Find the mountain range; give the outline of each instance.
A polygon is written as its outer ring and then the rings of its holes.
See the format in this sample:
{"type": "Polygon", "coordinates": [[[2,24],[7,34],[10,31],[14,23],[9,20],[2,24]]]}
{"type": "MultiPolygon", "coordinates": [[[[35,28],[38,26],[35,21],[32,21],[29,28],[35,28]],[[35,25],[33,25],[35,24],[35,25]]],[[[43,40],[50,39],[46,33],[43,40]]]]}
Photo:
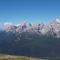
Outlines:
{"type": "Polygon", "coordinates": [[[11,31],[9,32],[19,32],[17,33],[25,32],[29,32],[36,33],[42,35],[40,34],[44,35],[47,34],[52,35],[56,37],[60,38],[60,20],[58,19],[56,19],[54,20],[48,24],[33,24],[24,22],[23,24],[15,25],[14,25],[10,23],[3,24],[5,25],[3,26],[5,31],[7,32],[11,31]]]}
{"type": "Polygon", "coordinates": [[[33,25],[30,23],[27,24],[27,23],[20,24],[16,26],[17,25],[9,24],[5,24],[3,28],[4,28],[3,32],[1,29],[0,34],[0,53],[4,53],[14,55],[21,55],[26,56],[41,57],[60,57],[60,20],[59,19],[55,19],[56,20],[52,20],[54,21],[49,23],[50,24],[38,24],[34,25],[36,24],[33,25]]]}

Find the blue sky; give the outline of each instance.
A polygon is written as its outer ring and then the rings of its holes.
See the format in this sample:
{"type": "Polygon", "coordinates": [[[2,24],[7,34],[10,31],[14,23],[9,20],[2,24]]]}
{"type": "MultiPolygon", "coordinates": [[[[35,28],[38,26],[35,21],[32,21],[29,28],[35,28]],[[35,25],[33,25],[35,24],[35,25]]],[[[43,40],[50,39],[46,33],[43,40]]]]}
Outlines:
{"type": "Polygon", "coordinates": [[[25,20],[32,23],[42,23],[40,22],[46,23],[52,20],[57,17],[60,18],[60,0],[0,0],[0,24],[4,23],[5,22],[11,22],[16,24],[21,22],[25,20]]]}

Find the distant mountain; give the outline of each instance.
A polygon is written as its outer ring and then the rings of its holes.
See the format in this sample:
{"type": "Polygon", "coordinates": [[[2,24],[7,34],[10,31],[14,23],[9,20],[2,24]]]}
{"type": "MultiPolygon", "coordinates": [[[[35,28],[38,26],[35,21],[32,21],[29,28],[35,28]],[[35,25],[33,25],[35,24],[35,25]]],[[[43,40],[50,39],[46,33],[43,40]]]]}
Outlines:
{"type": "Polygon", "coordinates": [[[47,34],[48,35],[52,35],[56,37],[60,38],[60,20],[58,19],[56,19],[54,20],[48,24],[37,24],[35,25],[34,23],[34,25],[30,23],[25,23],[17,25],[17,26],[10,23],[5,23],[4,25],[4,29],[6,32],[10,32],[8,31],[13,32],[19,32],[17,33],[26,32],[31,32],[35,33],[33,32],[40,34],[40,35],[43,34],[41,35],[47,34]]]}
{"type": "Polygon", "coordinates": [[[24,24],[21,25],[21,24],[17,26],[15,25],[9,25],[11,24],[7,25],[9,24],[5,25],[4,26],[5,29],[2,31],[0,31],[0,53],[4,53],[8,54],[19,55],[31,56],[38,57],[60,57],[60,20],[58,19],[57,19],[52,22],[48,24],[41,24],[33,25],[29,23],[29,24],[24,23],[24,24]]]}

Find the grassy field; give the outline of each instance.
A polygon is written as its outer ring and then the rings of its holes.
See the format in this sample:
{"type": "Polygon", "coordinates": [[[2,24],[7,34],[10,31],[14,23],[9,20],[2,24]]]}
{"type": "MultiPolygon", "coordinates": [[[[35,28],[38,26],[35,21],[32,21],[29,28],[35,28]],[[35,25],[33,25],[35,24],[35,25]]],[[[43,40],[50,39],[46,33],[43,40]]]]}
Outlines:
{"type": "Polygon", "coordinates": [[[31,57],[21,56],[16,56],[10,55],[0,54],[0,60],[60,60],[60,58],[52,58],[44,59],[31,57]]]}
{"type": "Polygon", "coordinates": [[[0,54],[0,60],[47,60],[45,59],[35,58],[23,56],[16,56],[8,55],[0,54]]]}

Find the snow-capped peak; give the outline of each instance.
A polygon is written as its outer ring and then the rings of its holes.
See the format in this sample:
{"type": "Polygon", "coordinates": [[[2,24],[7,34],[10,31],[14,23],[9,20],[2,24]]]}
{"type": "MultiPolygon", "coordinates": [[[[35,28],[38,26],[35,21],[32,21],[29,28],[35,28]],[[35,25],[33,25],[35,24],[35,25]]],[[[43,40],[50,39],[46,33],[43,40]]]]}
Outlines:
{"type": "Polygon", "coordinates": [[[59,23],[60,23],[60,21],[57,17],[56,19],[56,22],[59,23]]]}
{"type": "Polygon", "coordinates": [[[36,25],[34,24],[34,25],[25,22],[24,23],[15,25],[11,23],[6,23],[4,24],[4,27],[6,31],[15,31],[15,32],[22,32],[22,31],[24,32],[27,31],[27,32],[36,32],[36,33],[41,33],[41,34],[50,34],[51,33],[52,34],[52,33],[55,33],[58,34],[60,36],[59,34],[60,34],[59,30],[60,31],[60,20],[57,18],[55,20],[53,20],[54,21],[48,24],[38,24],[36,25]],[[59,33],[58,32],[59,32],[59,33]]]}
{"type": "Polygon", "coordinates": [[[4,26],[9,25],[13,25],[13,23],[7,22],[6,23],[5,21],[4,26]]]}

